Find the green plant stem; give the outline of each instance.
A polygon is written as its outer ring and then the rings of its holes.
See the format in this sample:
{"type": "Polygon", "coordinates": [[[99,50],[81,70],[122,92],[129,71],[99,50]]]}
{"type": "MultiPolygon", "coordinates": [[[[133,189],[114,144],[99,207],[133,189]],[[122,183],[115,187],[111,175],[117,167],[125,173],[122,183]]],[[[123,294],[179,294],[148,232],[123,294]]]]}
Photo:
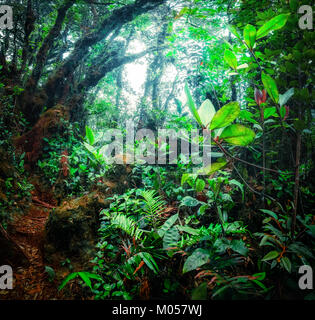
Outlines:
{"type": "Polygon", "coordinates": [[[300,165],[301,145],[301,134],[298,130],[297,134],[297,138],[296,157],[295,181],[294,194],[294,205],[292,218],[291,233],[292,239],[294,239],[295,230],[296,226],[296,218],[297,214],[298,198],[299,188],[300,178],[299,171],[300,165]]]}
{"type": "Polygon", "coordinates": [[[265,190],[265,184],[266,176],[265,178],[266,172],[266,165],[265,148],[265,128],[264,115],[264,111],[262,108],[262,125],[263,133],[262,131],[263,145],[262,149],[263,167],[263,189],[262,196],[263,208],[265,208],[265,196],[264,198],[265,190]]]}

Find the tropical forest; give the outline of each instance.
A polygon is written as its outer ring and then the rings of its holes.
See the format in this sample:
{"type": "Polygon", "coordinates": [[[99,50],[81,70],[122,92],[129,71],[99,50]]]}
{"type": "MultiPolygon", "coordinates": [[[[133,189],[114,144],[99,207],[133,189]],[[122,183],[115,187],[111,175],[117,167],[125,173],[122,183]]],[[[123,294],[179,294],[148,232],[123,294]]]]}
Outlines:
{"type": "Polygon", "coordinates": [[[315,300],[313,272],[315,265],[315,131],[314,80],[315,38],[313,20],[314,1],[308,0],[0,0],[0,300],[28,300],[187,301],[245,300],[315,300]]]}

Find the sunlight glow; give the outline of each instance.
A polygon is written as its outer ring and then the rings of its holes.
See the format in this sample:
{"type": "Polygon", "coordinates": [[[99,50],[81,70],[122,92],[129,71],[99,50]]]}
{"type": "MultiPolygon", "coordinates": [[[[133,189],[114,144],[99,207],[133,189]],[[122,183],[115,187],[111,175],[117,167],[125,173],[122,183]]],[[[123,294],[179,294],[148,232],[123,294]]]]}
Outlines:
{"type": "MultiPolygon", "coordinates": [[[[133,90],[135,94],[140,94],[146,79],[146,74],[148,66],[147,57],[142,58],[137,60],[133,63],[127,64],[125,67],[125,76],[126,80],[133,90]]],[[[126,54],[133,54],[140,53],[146,50],[146,45],[141,41],[136,39],[131,41],[126,54]]]]}
{"type": "Polygon", "coordinates": [[[125,74],[126,80],[131,87],[134,92],[140,94],[142,89],[145,82],[148,64],[146,57],[141,59],[137,60],[137,62],[129,64],[125,66],[125,74]]]}

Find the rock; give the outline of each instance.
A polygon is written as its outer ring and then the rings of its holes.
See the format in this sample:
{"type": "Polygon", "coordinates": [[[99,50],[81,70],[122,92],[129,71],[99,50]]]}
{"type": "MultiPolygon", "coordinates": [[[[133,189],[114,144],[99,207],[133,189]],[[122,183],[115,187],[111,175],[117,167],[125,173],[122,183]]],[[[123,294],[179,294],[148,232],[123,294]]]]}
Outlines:
{"type": "Polygon", "coordinates": [[[51,212],[45,228],[44,253],[45,258],[50,262],[64,258],[74,259],[87,262],[93,255],[98,238],[99,218],[99,214],[102,209],[109,206],[110,201],[104,199],[109,195],[95,191],[73,200],[63,202],[61,205],[51,212]]]}

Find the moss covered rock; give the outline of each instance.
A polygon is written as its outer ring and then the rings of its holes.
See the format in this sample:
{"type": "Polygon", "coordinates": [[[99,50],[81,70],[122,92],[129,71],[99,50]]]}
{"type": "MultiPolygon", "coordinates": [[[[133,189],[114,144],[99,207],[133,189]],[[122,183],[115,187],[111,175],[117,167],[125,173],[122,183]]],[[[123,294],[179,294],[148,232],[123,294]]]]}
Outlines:
{"type": "Polygon", "coordinates": [[[97,231],[99,227],[99,214],[102,209],[108,207],[110,202],[106,199],[106,194],[95,191],[79,198],[64,202],[57,208],[51,212],[46,227],[45,233],[44,250],[45,257],[54,259],[61,255],[62,256],[68,258],[82,259],[87,261],[93,254],[97,238],[97,231]]]}

